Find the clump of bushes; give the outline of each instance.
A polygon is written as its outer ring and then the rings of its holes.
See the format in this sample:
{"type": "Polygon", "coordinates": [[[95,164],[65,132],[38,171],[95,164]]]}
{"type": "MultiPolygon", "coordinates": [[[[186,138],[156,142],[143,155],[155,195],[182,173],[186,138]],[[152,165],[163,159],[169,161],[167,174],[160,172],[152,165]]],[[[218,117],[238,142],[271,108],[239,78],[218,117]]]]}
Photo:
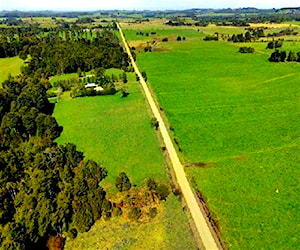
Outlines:
{"type": "Polygon", "coordinates": [[[121,172],[119,176],[116,179],[115,186],[116,184],[117,189],[121,192],[130,190],[130,189],[132,185],[128,177],[125,172],[121,172]]]}
{"type": "Polygon", "coordinates": [[[158,196],[160,200],[166,200],[170,192],[170,190],[168,186],[164,184],[157,184],[154,179],[150,178],[149,180],[148,178],[147,185],[149,190],[155,192],[158,196]]]}
{"type": "Polygon", "coordinates": [[[281,48],[283,44],[283,40],[275,40],[277,41],[272,41],[268,43],[266,49],[272,49],[281,48]]]}
{"type": "Polygon", "coordinates": [[[253,47],[240,47],[239,50],[240,53],[254,53],[254,51],[255,51],[253,47]]]}
{"type": "Polygon", "coordinates": [[[219,40],[218,36],[214,35],[208,35],[202,39],[205,41],[218,41],[219,40]]]}

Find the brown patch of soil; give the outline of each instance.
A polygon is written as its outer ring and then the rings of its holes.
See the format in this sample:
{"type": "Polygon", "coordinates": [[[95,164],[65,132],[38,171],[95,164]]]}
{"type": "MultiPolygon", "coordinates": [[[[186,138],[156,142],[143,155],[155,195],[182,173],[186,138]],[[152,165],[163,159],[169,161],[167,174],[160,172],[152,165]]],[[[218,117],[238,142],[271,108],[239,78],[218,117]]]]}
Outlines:
{"type": "Polygon", "coordinates": [[[211,167],[215,164],[211,163],[208,163],[198,162],[197,163],[193,163],[185,165],[185,167],[197,167],[202,168],[211,167]]]}
{"type": "Polygon", "coordinates": [[[248,155],[246,154],[241,154],[243,155],[239,155],[235,156],[235,159],[240,161],[245,159],[248,155]]]}

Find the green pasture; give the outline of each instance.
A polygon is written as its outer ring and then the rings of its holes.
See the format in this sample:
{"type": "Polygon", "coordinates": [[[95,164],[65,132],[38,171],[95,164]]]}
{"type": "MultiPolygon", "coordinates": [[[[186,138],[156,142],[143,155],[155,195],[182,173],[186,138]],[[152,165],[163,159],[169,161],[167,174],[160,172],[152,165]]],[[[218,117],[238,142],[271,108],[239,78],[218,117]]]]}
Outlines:
{"type": "MultiPolygon", "coordinates": [[[[122,98],[120,93],[110,96],[89,97],[73,99],[63,97],[61,102],[56,104],[54,114],[59,124],[63,125],[64,130],[57,142],[61,144],[68,142],[75,143],[88,159],[92,159],[98,162],[108,170],[108,176],[102,184],[110,195],[116,191],[114,184],[117,176],[121,172],[126,172],[133,184],[139,186],[145,186],[147,178],[153,178],[160,182],[169,183],[168,167],[165,160],[155,131],[151,126],[151,117],[134,74],[130,72],[126,86],[127,90],[130,94],[127,98],[122,98]]],[[[103,249],[107,248],[134,249],[152,246],[152,249],[170,249],[169,245],[174,249],[181,249],[186,246],[190,249],[197,249],[195,241],[189,228],[188,221],[179,201],[171,194],[165,203],[164,201],[158,215],[152,222],[144,223],[130,222],[117,218],[107,221],[98,221],[89,232],[80,235],[74,240],[67,240],[66,249],[103,249]]],[[[109,69],[106,74],[119,74],[121,70],[109,69]]]]}
{"type": "Polygon", "coordinates": [[[151,41],[156,39],[154,38],[159,38],[170,37],[177,38],[177,36],[193,38],[195,37],[199,37],[200,35],[199,33],[192,29],[184,29],[180,28],[174,29],[170,29],[167,25],[163,28],[157,29],[153,28],[132,30],[126,30],[125,36],[128,41],[140,40],[143,41],[151,41]],[[145,35],[147,32],[150,36],[142,35],[138,35],[137,33],[142,31],[145,35]],[[157,34],[152,35],[151,36],[151,32],[155,32],[157,34]]]}
{"type": "MultiPolygon", "coordinates": [[[[206,42],[199,38],[187,36],[187,41],[162,43],[164,51],[138,54],[137,61],[142,71],[147,71],[148,81],[174,130],[172,134],[177,137],[182,151],[181,158],[185,164],[204,162],[204,168],[188,167],[186,172],[194,186],[202,192],[220,227],[222,238],[228,247],[235,249],[296,249],[299,244],[299,200],[296,196],[299,192],[299,142],[299,121],[300,63],[272,63],[267,61],[271,51],[265,50],[266,43],[251,43],[256,49],[255,54],[242,54],[238,52],[238,45],[226,42],[206,42]]],[[[293,46],[300,51],[300,43],[290,44],[284,42],[284,46],[293,46]]],[[[125,35],[135,31],[125,31],[125,35]]]]}
{"type": "Polygon", "coordinates": [[[6,80],[9,74],[10,74],[13,76],[20,74],[20,69],[23,63],[23,60],[16,56],[16,57],[5,58],[1,58],[0,61],[0,87],[2,83],[2,82],[6,80]]]}
{"type": "Polygon", "coordinates": [[[69,73],[67,74],[58,75],[51,77],[50,77],[49,81],[52,85],[53,84],[58,81],[66,80],[70,80],[70,79],[75,78],[77,79],[78,77],[78,73],[69,73]]]}
{"type": "Polygon", "coordinates": [[[128,97],[122,98],[120,93],[110,96],[89,97],[73,99],[64,99],[56,105],[54,115],[60,124],[64,127],[64,131],[58,141],[60,143],[71,142],[76,144],[80,150],[85,153],[86,158],[95,160],[105,167],[108,171],[108,176],[105,181],[107,188],[114,188],[115,179],[120,172],[125,171],[133,183],[139,185],[145,184],[145,180],[151,177],[163,181],[168,181],[167,166],[160,148],[155,131],[151,126],[151,120],[144,100],[140,92],[140,88],[134,80],[134,75],[130,74],[129,83],[126,84],[127,90],[130,93],[128,97]]]}

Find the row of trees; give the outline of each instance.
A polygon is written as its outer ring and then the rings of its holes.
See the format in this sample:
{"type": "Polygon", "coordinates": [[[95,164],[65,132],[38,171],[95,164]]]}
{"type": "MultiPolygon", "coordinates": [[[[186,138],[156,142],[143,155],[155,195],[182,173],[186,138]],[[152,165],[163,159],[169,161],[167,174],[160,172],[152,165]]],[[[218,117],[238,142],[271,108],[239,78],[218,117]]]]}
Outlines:
{"type": "Polygon", "coordinates": [[[235,42],[233,43],[240,42],[247,42],[256,41],[258,38],[266,36],[264,34],[264,33],[263,29],[249,29],[244,35],[243,33],[239,34],[233,34],[230,38],[229,36],[228,41],[235,42]]]}
{"type": "Polygon", "coordinates": [[[289,51],[288,54],[286,51],[282,51],[276,50],[270,55],[269,60],[271,62],[286,62],[284,61],[291,62],[300,62],[300,52],[289,51]]]}

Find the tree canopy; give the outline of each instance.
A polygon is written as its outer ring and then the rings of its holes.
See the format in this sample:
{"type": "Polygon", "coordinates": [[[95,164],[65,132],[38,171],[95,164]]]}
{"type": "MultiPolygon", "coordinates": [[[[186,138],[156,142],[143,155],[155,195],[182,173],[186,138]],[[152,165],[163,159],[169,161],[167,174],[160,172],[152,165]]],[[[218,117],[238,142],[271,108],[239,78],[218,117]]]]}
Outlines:
{"type": "Polygon", "coordinates": [[[40,247],[45,248],[47,239],[52,235],[60,235],[69,232],[85,232],[92,226],[95,220],[101,217],[102,211],[102,206],[106,193],[99,184],[107,175],[107,171],[95,162],[90,160],[84,161],[84,156],[82,152],[78,152],[74,144],[58,145],[53,141],[62,133],[62,128],[51,114],[51,105],[46,97],[46,88],[40,83],[34,83],[30,78],[20,77],[17,79],[11,78],[4,82],[3,87],[0,91],[0,125],[0,246],[5,249],[27,249],[40,247]]]}

